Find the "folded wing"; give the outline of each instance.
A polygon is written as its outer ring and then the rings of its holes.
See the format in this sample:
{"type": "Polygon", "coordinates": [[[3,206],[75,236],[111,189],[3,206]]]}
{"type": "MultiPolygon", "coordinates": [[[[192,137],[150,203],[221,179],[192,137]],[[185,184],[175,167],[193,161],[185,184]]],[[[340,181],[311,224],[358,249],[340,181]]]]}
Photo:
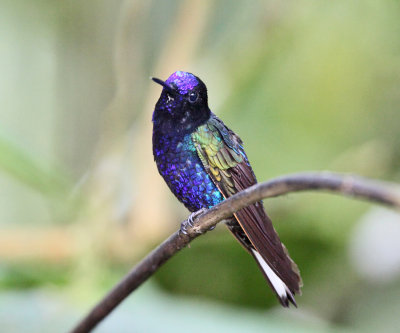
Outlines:
{"type": "MultiPolygon", "coordinates": [[[[235,212],[235,217],[241,228],[236,228],[235,223],[231,224],[230,229],[237,239],[256,260],[268,281],[284,306],[288,306],[288,300],[295,304],[293,293],[300,293],[300,288],[302,284],[300,274],[297,266],[290,257],[286,249],[282,243],[264,209],[261,201],[235,212]]],[[[225,126],[222,121],[213,115],[210,121],[192,134],[192,138],[195,143],[198,154],[206,170],[224,196],[226,198],[253,185],[257,182],[242,145],[241,139],[225,126]]]]}

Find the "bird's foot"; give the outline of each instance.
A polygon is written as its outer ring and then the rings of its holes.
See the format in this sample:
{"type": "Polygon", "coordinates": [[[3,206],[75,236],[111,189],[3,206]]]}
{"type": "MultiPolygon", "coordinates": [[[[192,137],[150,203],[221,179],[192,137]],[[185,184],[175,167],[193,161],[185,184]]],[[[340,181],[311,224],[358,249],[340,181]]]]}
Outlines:
{"type": "MultiPolygon", "coordinates": [[[[195,212],[191,213],[187,220],[186,219],[183,223],[182,221],[181,227],[179,232],[185,235],[189,234],[188,233],[187,230],[188,228],[192,228],[194,225],[194,219],[198,216],[206,212],[208,210],[205,208],[203,208],[195,212]]],[[[199,233],[203,233],[198,231],[197,231],[199,233]]]]}

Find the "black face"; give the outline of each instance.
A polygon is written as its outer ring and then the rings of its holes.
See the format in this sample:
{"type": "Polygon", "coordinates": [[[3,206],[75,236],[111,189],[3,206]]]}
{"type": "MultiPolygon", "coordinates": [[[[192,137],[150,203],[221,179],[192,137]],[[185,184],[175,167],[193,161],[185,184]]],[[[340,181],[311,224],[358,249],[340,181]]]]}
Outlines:
{"type": "Polygon", "coordinates": [[[165,82],[159,79],[153,78],[154,81],[164,87],[155,108],[153,115],[153,119],[155,130],[161,130],[163,134],[177,135],[190,133],[200,125],[206,122],[209,118],[211,113],[208,107],[207,98],[207,89],[204,83],[198,78],[192,74],[184,72],[175,72],[165,82]]]}

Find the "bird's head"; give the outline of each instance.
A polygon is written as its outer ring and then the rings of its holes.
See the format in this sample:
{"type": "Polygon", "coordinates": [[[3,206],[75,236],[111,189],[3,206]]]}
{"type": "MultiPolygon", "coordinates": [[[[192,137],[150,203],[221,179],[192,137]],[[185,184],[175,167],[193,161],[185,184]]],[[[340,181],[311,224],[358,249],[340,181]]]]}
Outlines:
{"type": "Polygon", "coordinates": [[[207,89],[204,83],[197,77],[193,74],[181,71],[174,72],[165,82],[156,78],[152,78],[154,82],[160,84],[163,88],[161,95],[156,105],[153,115],[153,119],[154,125],[163,129],[163,132],[179,133],[184,134],[189,133],[209,119],[211,112],[208,106],[207,89]]]}

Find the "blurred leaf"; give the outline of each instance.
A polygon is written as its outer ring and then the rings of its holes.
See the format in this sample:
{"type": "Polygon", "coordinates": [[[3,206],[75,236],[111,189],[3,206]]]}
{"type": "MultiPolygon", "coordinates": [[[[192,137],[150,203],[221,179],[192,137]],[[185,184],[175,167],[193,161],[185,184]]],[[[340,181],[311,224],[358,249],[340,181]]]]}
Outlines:
{"type": "Polygon", "coordinates": [[[37,261],[35,262],[21,262],[17,264],[4,264],[0,265],[0,289],[23,289],[32,288],[44,285],[55,285],[59,286],[66,285],[70,278],[71,274],[71,267],[67,265],[50,265],[37,261]]]}
{"type": "Polygon", "coordinates": [[[7,140],[3,137],[0,137],[0,168],[10,176],[28,186],[48,196],[65,196],[67,192],[71,189],[71,183],[66,176],[61,170],[52,169],[45,164],[44,161],[7,140]]]}

